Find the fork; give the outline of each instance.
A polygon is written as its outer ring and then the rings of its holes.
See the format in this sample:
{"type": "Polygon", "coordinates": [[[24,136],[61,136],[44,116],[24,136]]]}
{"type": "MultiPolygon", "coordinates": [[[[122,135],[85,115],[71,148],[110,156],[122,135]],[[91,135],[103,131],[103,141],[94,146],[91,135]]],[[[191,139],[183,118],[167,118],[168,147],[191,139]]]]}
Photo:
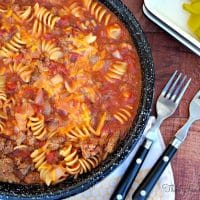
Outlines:
{"type": "Polygon", "coordinates": [[[148,131],[145,137],[145,139],[143,143],[139,148],[124,175],[120,181],[114,192],[111,197],[110,200],[124,200],[129,190],[139,171],[150,149],[157,137],[156,136],[157,131],[164,120],[173,114],[177,108],[183,96],[191,81],[191,79],[189,79],[184,85],[185,79],[186,81],[186,77],[185,75],[182,79],[182,74],[175,71],[162,91],[157,101],[156,105],[157,117],[156,121],[152,127],[148,131]]]}
{"type": "Polygon", "coordinates": [[[197,120],[200,120],[200,92],[199,90],[191,102],[189,112],[190,112],[190,116],[189,118],[182,128],[178,130],[175,136],[171,142],[163,153],[152,168],[146,177],[137,189],[135,193],[133,194],[132,199],[135,200],[146,200],[153,188],[156,183],[160,177],[170,161],[186,138],[188,134],[189,129],[193,123],[197,120]]]}

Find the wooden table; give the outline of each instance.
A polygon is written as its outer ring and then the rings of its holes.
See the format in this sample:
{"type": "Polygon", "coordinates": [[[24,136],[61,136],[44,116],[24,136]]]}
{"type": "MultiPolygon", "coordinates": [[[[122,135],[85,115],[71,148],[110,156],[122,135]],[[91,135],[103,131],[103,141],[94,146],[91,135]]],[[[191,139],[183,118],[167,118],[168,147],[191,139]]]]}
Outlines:
{"type": "MultiPolygon", "coordinates": [[[[200,58],[193,53],[171,36],[145,17],[142,11],[143,0],[124,0],[123,1],[133,13],[136,18],[139,22],[145,33],[150,45],[155,65],[156,78],[155,89],[156,93],[154,103],[154,109],[157,97],[170,76],[176,69],[192,78],[192,82],[179,107],[176,113],[169,119],[165,121],[161,128],[161,131],[164,137],[166,143],[169,143],[175,133],[185,122],[188,116],[188,107],[191,99],[200,88],[200,58]]],[[[196,122],[190,130],[190,133],[187,139],[176,155],[172,162],[175,179],[176,191],[176,200],[199,200],[200,198],[200,122],[196,122]]]]}

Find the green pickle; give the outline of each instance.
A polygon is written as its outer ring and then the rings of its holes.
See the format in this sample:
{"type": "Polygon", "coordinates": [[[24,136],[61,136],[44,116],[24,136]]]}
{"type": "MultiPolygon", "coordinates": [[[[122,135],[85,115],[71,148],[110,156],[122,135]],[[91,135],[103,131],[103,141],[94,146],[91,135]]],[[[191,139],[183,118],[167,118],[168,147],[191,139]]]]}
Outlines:
{"type": "Polygon", "coordinates": [[[183,4],[183,6],[184,10],[185,10],[191,14],[189,19],[188,20],[187,25],[188,23],[188,26],[193,33],[200,39],[200,0],[191,0],[191,3],[188,4],[188,3],[183,4]]]}

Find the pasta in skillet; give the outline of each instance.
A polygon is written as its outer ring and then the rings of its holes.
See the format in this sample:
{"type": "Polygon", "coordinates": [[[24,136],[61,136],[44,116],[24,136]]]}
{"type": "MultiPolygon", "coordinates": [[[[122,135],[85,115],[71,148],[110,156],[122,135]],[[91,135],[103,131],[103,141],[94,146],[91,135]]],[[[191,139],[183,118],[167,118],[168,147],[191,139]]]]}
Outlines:
{"type": "Polygon", "coordinates": [[[19,52],[21,48],[24,48],[22,47],[26,44],[21,38],[20,33],[16,33],[11,39],[11,40],[5,43],[5,46],[2,47],[0,51],[0,57],[8,57],[8,58],[12,56],[15,53],[19,52]]]}
{"type": "Polygon", "coordinates": [[[139,60],[136,50],[126,29],[116,16],[112,13],[102,4],[95,0],[32,0],[8,0],[4,1],[0,0],[0,138],[0,181],[22,184],[43,184],[50,185],[59,183],[71,177],[76,178],[85,173],[89,173],[106,159],[108,155],[114,151],[121,140],[125,139],[127,133],[136,114],[139,106],[141,93],[141,72],[139,60]],[[6,162],[10,163],[6,168],[6,162]]]}
{"type": "Polygon", "coordinates": [[[9,66],[11,72],[16,73],[17,73],[22,80],[27,83],[28,81],[29,83],[32,75],[33,69],[32,70],[30,66],[28,66],[24,65],[23,67],[22,63],[17,64],[15,63],[11,64],[9,66]]]}

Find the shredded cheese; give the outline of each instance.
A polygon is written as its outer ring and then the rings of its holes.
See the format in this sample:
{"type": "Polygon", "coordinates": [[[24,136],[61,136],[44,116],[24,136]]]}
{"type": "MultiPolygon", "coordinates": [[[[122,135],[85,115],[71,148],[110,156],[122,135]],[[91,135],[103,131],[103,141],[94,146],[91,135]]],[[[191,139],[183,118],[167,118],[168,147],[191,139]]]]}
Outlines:
{"type": "Polygon", "coordinates": [[[101,133],[101,131],[104,125],[106,120],[107,114],[105,111],[104,113],[101,117],[98,125],[96,130],[96,134],[98,137],[101,133]]]}

